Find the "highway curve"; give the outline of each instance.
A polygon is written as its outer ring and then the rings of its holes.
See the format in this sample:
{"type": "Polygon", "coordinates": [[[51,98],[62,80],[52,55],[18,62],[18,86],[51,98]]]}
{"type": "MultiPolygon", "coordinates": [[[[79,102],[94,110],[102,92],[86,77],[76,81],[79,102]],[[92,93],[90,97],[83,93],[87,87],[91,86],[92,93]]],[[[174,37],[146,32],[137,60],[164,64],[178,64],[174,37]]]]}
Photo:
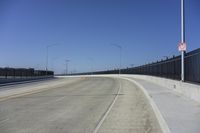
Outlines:
{"type": "MultiPolygon", "coordinates": [[[[73,82],[67,82],[68,78],[64,79],[66,83],[63,84],[63,78],[62,79],[62,84],[50,89],[52,82],[60,82],[59,80],[53,81],[48,81],[47,89],[36,93],[29,93],[15,97],[8,98],[0,101],[0,132],[3,133],[98,133],[161,133],[160,127],[151,107],[142,91],[136,86],[128,81],[122,79],[103,77],[88,77],[86,78],[78,79],[73,82]]],[[[29,88],[37,85],[37,82],[32,84],[22,85],[29,88]]]]}

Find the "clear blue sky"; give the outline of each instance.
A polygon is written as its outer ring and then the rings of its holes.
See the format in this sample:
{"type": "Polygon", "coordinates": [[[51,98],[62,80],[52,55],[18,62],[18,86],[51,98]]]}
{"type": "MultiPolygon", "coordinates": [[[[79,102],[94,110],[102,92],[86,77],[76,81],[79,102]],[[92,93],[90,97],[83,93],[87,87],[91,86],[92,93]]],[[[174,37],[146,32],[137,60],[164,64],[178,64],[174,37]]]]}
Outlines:
{"type": "MultiPolygon", "coordinates": [[[[110,45],[114,43],[122,46],[122,61],[123,67],[127,67],[131,64],[139,65],[154,61],[159,60],[165,56],[179,55],[177,48],[180,38],[180,0],[0,0],[0,67],[32,67],[38,69],[45,69],[45,65],[46,45],[57,43],[61,45],[49,48],[49,68],[54,70],[58,73],[64,72],[65,68],[65,59],[70,59],[69,67],[70,71],[76,70],[77,72],[90,71],[92,66],[94,70],[104,70],[118,67],[119,61],[119,49],[110,45]]],[[[188,52],[200,47],[200,0],[186,0],[186,39],[188,46],[188,52]]]]}

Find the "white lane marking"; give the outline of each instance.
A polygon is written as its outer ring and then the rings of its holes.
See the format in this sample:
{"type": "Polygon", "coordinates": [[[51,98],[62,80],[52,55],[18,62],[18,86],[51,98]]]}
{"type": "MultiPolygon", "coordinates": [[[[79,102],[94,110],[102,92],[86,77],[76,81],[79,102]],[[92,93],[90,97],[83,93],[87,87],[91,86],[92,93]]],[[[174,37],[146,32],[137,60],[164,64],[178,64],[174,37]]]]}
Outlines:
{"type": "Polygon", "coordinates": [[[93,132],[93,133],[97,133],[99,129],[103,123],[110,112],[115,103],[117,99],[122,86],[121,83],[120,79],[118,79],[120,84],[120,86],[118,90],[117,94],[114,99],[112,103],[111,103],[109,107],[102,118],[101,119],[100,121],[93,132]]]}

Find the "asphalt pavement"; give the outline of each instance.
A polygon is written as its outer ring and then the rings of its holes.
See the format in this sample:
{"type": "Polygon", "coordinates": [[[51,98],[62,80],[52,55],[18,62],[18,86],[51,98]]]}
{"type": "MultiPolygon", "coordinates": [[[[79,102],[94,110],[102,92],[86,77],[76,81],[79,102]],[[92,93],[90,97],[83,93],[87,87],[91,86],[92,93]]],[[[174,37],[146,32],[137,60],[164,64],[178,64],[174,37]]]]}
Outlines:
{"type": "Polygon", "coordinates": [[[11,89],[7,86],[9,93],[5,93],[6,89],[1,89],[0,94],[0,133],[98,133],[161,133],[161,129],[153,111],[147,99],[141,90],[137,86],[130,82],[122,79],[107,77],[86,77],[84,78],[61,78],[55,81],[46,81],[46,82],[23,85],[23,92],[20,86],[12,87],[11,89]],[[23,95],[16,95],[16,91],[19,93],[23,93],[23,95]],[[15,95],[10,97],[14,91],[15,95]],[[27,92],[31,89],[31,93],[27,92]]]}

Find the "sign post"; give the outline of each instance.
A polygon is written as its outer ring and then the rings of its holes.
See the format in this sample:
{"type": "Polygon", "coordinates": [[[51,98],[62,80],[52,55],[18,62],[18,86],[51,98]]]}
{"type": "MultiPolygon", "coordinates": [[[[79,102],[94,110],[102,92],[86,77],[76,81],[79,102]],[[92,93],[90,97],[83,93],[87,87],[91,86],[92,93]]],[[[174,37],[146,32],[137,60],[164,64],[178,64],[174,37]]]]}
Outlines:
{"type": "Polygon", "coordinates": [[[184,6],[184,0],[181,0],[181,43],[179,45],[179,51],[181,51],[181,81],[184,82],[184,54],[186,50],[185,35],[185,8],[184,10],[185,6],[184,8],[185,4],[184,6]]]}

